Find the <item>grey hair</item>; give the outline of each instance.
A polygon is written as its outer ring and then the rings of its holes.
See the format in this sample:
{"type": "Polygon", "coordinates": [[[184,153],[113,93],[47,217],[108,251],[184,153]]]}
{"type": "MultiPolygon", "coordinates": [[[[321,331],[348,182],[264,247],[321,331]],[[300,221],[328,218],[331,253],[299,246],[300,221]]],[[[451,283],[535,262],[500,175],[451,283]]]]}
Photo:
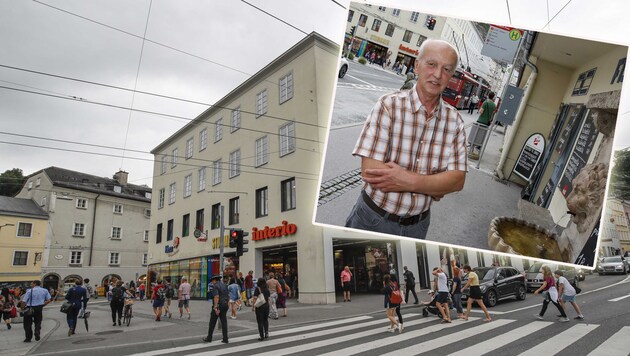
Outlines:
{"type": "Polygon", "coordinates": [[[443,40],[435,39],[427,39],[421,44],[417,58],[420,59],[423,57],[426,47],[431,44],[435,44],[439,43],[445,45],[446,45],[452,49],[455,53],[457,57],[457,60],[456,65],[458,65],[460,60],[460,56],[459,52],[455,46],[454,46],[449,42],[443,40]]]}

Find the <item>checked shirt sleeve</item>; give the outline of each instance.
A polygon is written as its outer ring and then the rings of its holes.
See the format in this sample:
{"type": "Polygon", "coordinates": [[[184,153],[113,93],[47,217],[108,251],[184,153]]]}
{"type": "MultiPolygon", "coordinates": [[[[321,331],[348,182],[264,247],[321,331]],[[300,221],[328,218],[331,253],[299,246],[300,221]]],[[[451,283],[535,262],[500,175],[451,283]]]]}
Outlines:
{"type": "Polygon", "coordinates": [[[375,105],[364,123],[363,129],[352,153],[355,156],[359,156],[373,159],[385,162],[389,155],[389,149],[391,121],[391,115],[388,107],[382,97],[375,105]]]}
{"type": "Polygon", "coordinates": [[[467,164],[466,133],[464,129],[464,125],[458,114],[458,123],[456,132],[453,139],[452,148],[452,152],[449,158],[447,171],[451,171],[456,170],[463,171],[467,171],[467,164]]]}

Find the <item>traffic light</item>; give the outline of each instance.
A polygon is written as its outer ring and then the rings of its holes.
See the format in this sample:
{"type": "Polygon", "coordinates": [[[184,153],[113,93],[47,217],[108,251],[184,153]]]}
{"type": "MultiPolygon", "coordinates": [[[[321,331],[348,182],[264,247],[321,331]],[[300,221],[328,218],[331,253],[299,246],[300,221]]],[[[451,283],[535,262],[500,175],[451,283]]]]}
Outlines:
{"type": "Polygon", "coordinates": [[[354,36],[356,30],[356,26],[352,26],[350,30],[350,35],[353,36],[354,36]]]}
{"type": "Polygon", "coordinates": [[[436,20],[435,18],[431,18],[429,24],[428,28],[429,30],[433,30],[435,28],[436,20]]]}
{"type": "Polygon", "coordinates": [[[237,241],[236,239],[237,245],[236,247],[237,251],[237,255],[238,257],[242,256],[245,252],[248,252],[248,249],[243,247],[243,245],[248,244],[249,241],[244,239],[244,237],[248,236],[250,234],[247,232],[245,232],[241,229],[237,229],[237,241]]]}
{"type": "Polygon", "coordinates": [[[230,231],[229,246],[230,248],[234,248],[237,247],[238,234],[238,230],[233,228],[231,228],[230,231]]]}
{"type": "Polygon", "coordinates": [[[429,28],[431,23],[432,18],[433,17],[429,15],[429,16],[426,17],[425,24],[426,27],[429,28]]]}

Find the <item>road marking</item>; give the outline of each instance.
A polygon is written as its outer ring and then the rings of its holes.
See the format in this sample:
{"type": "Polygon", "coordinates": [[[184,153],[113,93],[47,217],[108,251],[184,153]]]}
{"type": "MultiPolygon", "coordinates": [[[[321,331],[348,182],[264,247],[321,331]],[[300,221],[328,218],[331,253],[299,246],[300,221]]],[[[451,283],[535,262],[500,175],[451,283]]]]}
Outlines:
{"type": "Polygon", "coordinates": [[[577,324],[565,331],[554,336],[521,354],[518,356],[525,356],[554,355],[589,333],[598,327],[600,325],[588,324],[577,324]]]}
{"type": "Polygon", "coordinates": [[[347,76],[356,80],[364,83],[373,87],[375,87],[374,85],[366,81],[360,79],[354,76],[347,74],[346,74],[347,76]]]}
{"type": "Polygon", "coordinates": [[[486,340],[452,354],[451,355],[467,356],[472,355],[480,355],[488,353],[502,347],[523,337],[527,336],[548,326],[554,324],[551,322],[535,321],[501,335],[486,340]]]}
{"type": "Polygon", "coordinates": [[[587,356],[598,356],[623,355],[627,355],[629,351],[628,350],[627,340],[630,339],[630,326],[624,326],[624,327],[601,344],[587,356]]]}
{"type": "Polygon", "coordinates": [[[630,294],[628,294],[628,295],[616,298],[615,298],[607,301],[612,302],[616,302],[624,299],[630,297],[630,294]]]}

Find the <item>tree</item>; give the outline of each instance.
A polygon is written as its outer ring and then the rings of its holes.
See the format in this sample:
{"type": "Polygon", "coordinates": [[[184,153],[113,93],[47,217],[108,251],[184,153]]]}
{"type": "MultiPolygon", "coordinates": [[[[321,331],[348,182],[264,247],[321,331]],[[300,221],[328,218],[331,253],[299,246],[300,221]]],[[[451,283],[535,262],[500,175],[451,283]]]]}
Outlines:
{"type": "Polygon", "coordinates": [[[21,189],[24,183],[25,179],[22,170],[18,168],[13,168],[15,169],[5,171],[4,173],[0,174],[0,195],[12,197],[16,195],[21,189]]]}
{"type": "Polygon", "coordinates": [[[630,150],[626,149],[624,150],[616,151],[614,157],[614,165],[611,173],[609,193],[616,196],[621,199],[626,200],[630,200],[630,150]]]}

